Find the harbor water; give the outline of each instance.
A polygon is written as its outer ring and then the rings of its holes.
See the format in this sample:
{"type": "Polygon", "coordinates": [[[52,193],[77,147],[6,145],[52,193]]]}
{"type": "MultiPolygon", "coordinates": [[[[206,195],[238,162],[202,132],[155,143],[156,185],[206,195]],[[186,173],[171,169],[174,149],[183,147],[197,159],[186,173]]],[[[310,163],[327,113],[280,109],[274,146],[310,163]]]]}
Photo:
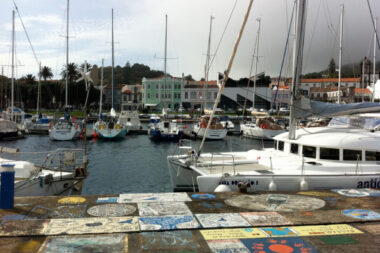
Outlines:
{"type": "MultiPolygon", "coordinates": [[[[170,192],[172,189],[167,162],[167,156],[172,155],[176,147],[177,143],[173,142],[154,142],[146,135],[128,135],[123,139],[112,141],[107,141],[99,139],[93,139],[88,141],[88,158],[89,162],[88,169],[89,176],[85,179],[82,191],[82,195],[97,194],[139,193],[148,192],[170,192]]],[[[69,141],[54,141],[49,139],[49,136],[33,135],[28,135],[26,138],[7,142],[1,142],[0,146],[20,149],[20,153],[15,155],[8,155],[2,154],[2,157],[18,160],[26,160],[40,164],[46,157],[45,151],[53,151],[59,148],[83,148],[83,140],[69,141]]],[[[260,149],[265,145],[266,147],[274,145],[270,142],[263,142],[259,140],[250,139],[240,136],[227,136],[223,141],[207,141],[204,148],[204,152],[245,151],[252,149],[260,149]]],[[[193,141],[193,147],[199,147],[201,140],[193,141]]]]}

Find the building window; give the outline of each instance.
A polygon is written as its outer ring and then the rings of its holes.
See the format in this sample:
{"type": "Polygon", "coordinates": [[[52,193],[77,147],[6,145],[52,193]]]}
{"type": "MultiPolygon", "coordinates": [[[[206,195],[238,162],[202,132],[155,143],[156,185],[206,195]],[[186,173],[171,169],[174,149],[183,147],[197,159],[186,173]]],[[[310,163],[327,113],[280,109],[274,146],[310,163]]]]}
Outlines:
{"type": "Polygon", "coordinates": [[[211,92],[207,92],[206,98],[209,99],[211,99],[211,92]]]}
{"type": "Polygon", "coordinates": [[[185,92],[185,99],[188,99],[188,92],[185,92]]]}
{"type": "Polygon", "coordinates": [[[339,160],[339,149],[324,148],[320,148],[320,159],[335,160],[339,160]]]}
{"type": "Polygon", "coordinates": [[[150,89],[150,84],[148,84],[148,88],[146,89],[150,89]]]}
{"type": "Polygon", "coordinates": [[[156,85],[156,89],[159,89],[159,85],[157,83],[156,85]]]}
{"type": "Polygon", "coordinates": [[[156,99],[160,98],[158,97],[158,93],[156,93],[156,99]]]}
{"type": "Polygon", "coordinates": [[[171,98],[171,94],[168,94],[168,98],[170,99],[171,98]]]}
{"type": "Polygon", "coordinates": [[[316,147],[307,146],[303,146],[303,150],[302,153],[304,157],[315,158],[316,158],[316,147]]]}
{"type": "Polygon", "coordinates": [[[164,94],[161,94],[161,98],[163,99],[164,98],[164,94]]]}
{"type": "Polygon", "coordinates": [[[215,92],[214,95],[214,99],[218,98],[217,97],[217,92],[215,92]]]}
{"type": "Polygon", "coordinates": [[[150,99],[150,93],[147,93],[147,98],[150,99]]]}
{"type": "Polygon", "coordinates": [[[196,99],[196,92],[194,91],[193,90],[190,94],[190,98],[192,99],[196,99]]]}

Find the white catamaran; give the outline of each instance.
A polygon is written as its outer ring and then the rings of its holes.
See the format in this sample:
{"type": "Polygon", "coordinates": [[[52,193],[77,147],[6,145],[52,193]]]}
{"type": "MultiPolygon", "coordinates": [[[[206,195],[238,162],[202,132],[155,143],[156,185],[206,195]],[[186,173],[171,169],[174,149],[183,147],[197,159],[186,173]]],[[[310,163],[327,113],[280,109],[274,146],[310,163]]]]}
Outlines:
{"type": "Polygon", "coordinates": [[[296,62],[293,74],[293,95],[291,99],[290,126],[289,133],[284,133],[274,137],[275,141],[274,148],[266,148],[262,150],[250,150],[246,152],[228,152],[203,154],[192,150],[188,147],[180,150],[186,150],[186,154],[169,156],[168,161],[170,173],[174,190],[190,190],[197,189],[201,192],[224,191],[236,191],[242,188],[248,191],[293,191],[319,189],[348,188],[380,188],[380,122],[380,115],[363,114],[355,116],[337,117],[345,115],[368,112],[380,112],[380,104],[370,103],[350,104],[346,105],[325,103],[312,101],[298,96],[297,89],[302,69],[302,50],[303,46],[306,0],[298,0],[296,35],[294,50],[294,55],[296,62]],[[320,116],[335,116],[328,127],[303,128],[296,130],[296,120],[309,116],[311,111],[320,116]]]}

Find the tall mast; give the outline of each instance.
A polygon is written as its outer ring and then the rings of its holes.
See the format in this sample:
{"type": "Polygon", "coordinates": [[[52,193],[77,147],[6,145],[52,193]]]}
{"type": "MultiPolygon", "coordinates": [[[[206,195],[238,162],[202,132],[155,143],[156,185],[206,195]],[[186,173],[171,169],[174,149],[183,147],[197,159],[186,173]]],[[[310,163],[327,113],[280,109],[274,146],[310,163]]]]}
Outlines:
{"type": "Polygon", "coordinates": [[[339,55],[339,70],[338,87],[338,104],[340,104],[341,100],[341,74],[342,56],[342,48],[343,24],[343,23],[344,5],[342,3],[341,8],[340,26],[340,38],[339,55]]]}
{"type": "Polygon", "coordinates": [[[113,7],[112,9],[112,38],[111,42],[112,46],[112,76],[111,80],[112,88],[112,108],[116,109],[115,108],[114,103],[114,31],[113,14],[113,7]]]}
{"type": "Polygon", "coordinates": [[[102,59],[101,77],[101,81],[100,96],[99,112],[99,116],[101,115],[102,111],[102,107],[103,91],[103,80],[104,76],[103,73],[104,75],[103,69],[104,71],[104,59],[102,59]]]}
{"type": "Polygon", "coordinates": [[[375,82],[376,76],[376,48],[377,30],[377,17],[374,22],[375,23],[374,40],[373,60],[373,91],[372,102],[374,102],[375,101],[376,81],[375,82]]]}
{"type": "Polygon", "coordinates": [[[38,87],[37,102],[37,115],[39,115],[40,104],[41,88],[41,77],[42,73],[41,62],[39,64],[39,80],[38,87]]]}
{"type": "Polygon", "coordinates": [[[11,75],[12,75],[11,82],[11,118],[13,122],[14,118],[14,116],[13,118],[14,112],[14,69],[15,51],[15,12],[13,9],[12,16],[12,58],[11,75]]]}
{"type": "Polygon", "coordinates": [[[254,81],[254,85],[253,96],[252,103],[253,109],[255,108],[255,104],[256,88],[257,72],[258,62],[258,58],[259,42],[260,30],[261,22],[261,18],[257,18],[258,23],[257,40],[255,52],[256,54],[255,72],[254,81]]]}
{"type": "Polygon", "coordinates": [[[304,31],[306,19],[306,4],[307,0],[298,0],[297,4],[296,27],[296,33],[294,43],[293,55],[295,62],[293,71],[292,86],[290,102],[290,116],[289,139],[295,139],[296,122],[295,115],[295,104],[297,100],[298,92],[298,86],[300,82],[300,76],[302,72],[303,45],[304,41],[304,37],[305,31],[304,31]]]}
{"type": "Polygon", "coordinates": [[[202,106],[203,108],[202,112],[205,109],[206,105],[206,94],[208,87],[208,78],[210,66],[210,50],[211,40],[212,24],[213,16],[210,16],[210,23],[209,34],[207,51],[205,69],[205,83],[203,86],[203,102],[202,106]]]}
{"type": "MultiPolygon", "coordinates": [[[[164,48],[165,46],[164,51],[164,90],[165,88],[164,92],[166,95],[166,87],[167,81],[166,83],[167,69],[167,13],[165,16],[165,43],[164,48]]],[[[163,106],[164,108],[164,105],[163,106]]]]}
{"type": "Polygon", "coordinates": [[[67,15],[66,32],[66,71],[65,88],[65,109],[68,105],[68,79],[69,73],[68,73],[69,55],[69,0],[67,0],[67,15]]]}

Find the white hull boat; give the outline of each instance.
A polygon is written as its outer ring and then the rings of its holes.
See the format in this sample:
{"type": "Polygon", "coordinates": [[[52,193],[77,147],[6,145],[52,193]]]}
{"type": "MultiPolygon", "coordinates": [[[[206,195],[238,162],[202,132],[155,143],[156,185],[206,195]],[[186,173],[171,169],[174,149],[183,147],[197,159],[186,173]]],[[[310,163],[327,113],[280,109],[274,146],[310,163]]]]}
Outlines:
{"type": "Polygon", "coordinates": [[[138,111],[121,111],[119,118],[119,122],[129,130],[127,131],[137,131],[141,129],[141,125],[139,117],[138,111]]]}
{"type": "MultiPolygon", "coordinates": [[[[218,119],[217,118],[213,118],[213,120],[211,124],[209,130],[208,128],[206,139],[213,140],[220,140],[224,139],[227,134],[228,130],[222,126],[218,119]]],[[[207,126],[209,120],[209,116],[203,116],[193,127],[193,131],[196,135],[198,137],[202,138],[204,137],[206,132],[207,126]]]]}
{"type": "Polygon", "coordinates": [[[280,130],[264,129],[256,126],[256,124],[252,123],[245,123],[247,124],[243,124],[240,126],[242,134],[246,137],[262,139],[269,140],[273,140],[273,136],[274,137],[277,135],[285,132],[285,130],[280,130]]]}
{"type": "Polygon", "coordinates": [[[49,135],[52,140],[65,141],[71,140],[79,138],[80,132],[81,132],[81,128],[79,125],[79,123],[75,123],[75,124],[69,121],[65,120],[66,121],[59,121],[55,124],[53,128],[49,129],[49,135]]]}

